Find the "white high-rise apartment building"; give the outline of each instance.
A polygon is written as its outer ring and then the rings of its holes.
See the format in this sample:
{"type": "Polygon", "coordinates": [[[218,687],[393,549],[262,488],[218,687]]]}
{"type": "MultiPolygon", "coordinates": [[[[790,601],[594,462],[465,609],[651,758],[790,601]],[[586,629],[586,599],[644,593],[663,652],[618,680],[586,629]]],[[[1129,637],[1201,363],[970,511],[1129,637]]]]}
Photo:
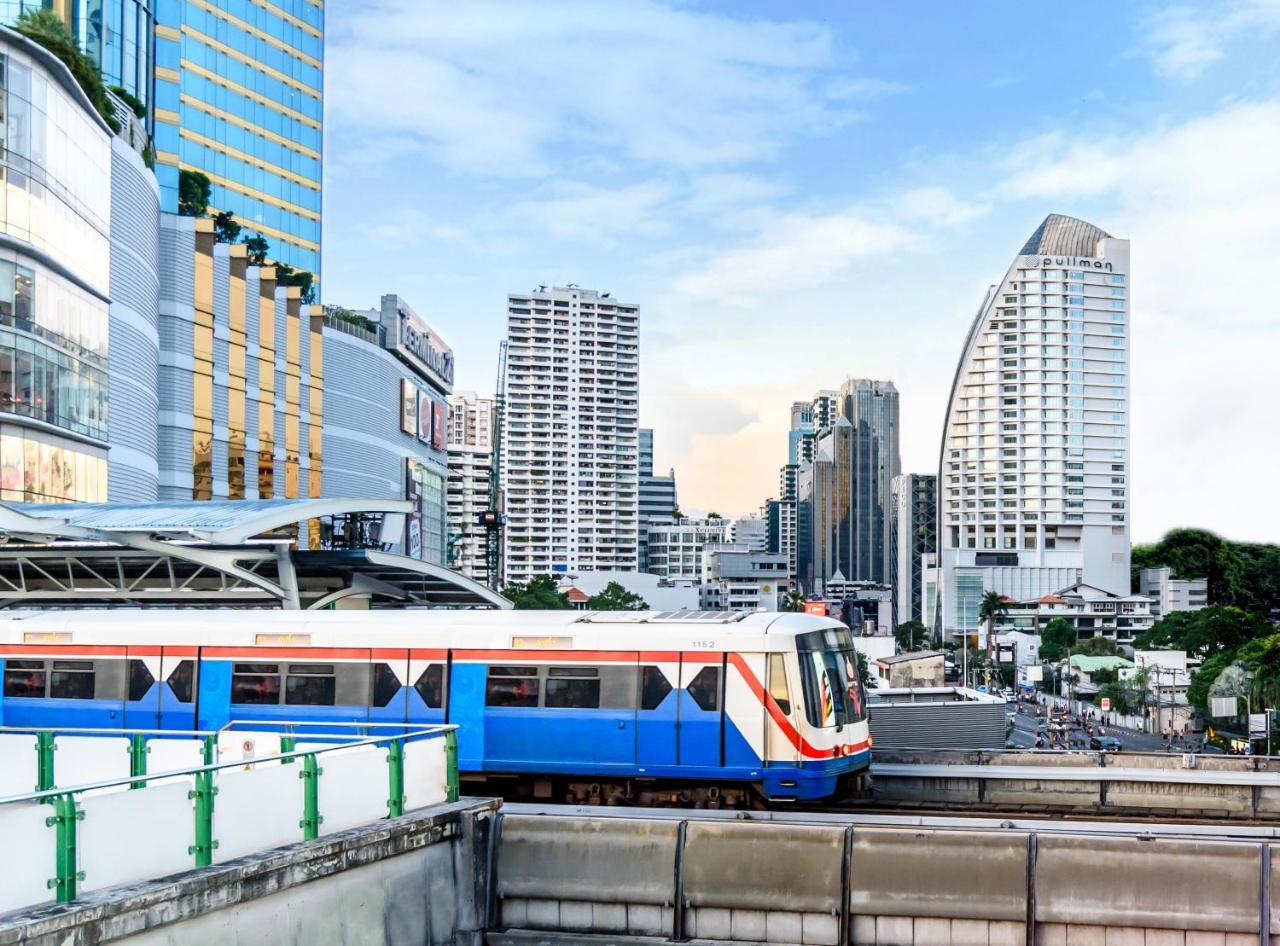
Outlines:
{"type": "Polygon", "coordinates": [[[449,396],[447,509],[451,536],[453,540],[451,566],[469,577],[482,581],[486,580],[484,549],[485,530],[477,523],[478,516],[488,508],[491,465],[493,454],[493,428],[496,410],[495,398],[466,391],[449,396]]]}
{"type": "Polygon", "coordinates": [[[569,286],[508,295],[508,349],[501,470],[507,520],[503,552],[505,581],[524,581],[543,574],[637,570],[639,308],[590,290],[569,286]]]}
{"type": "Polygon", "coordinates": [[[1019,601],[1028,601],[1081,583],[1121,596],[1129,595],[1129,361],[1130,323],[1129,244],[1081,220],[1055,214],[1047,217],[1015,258],[1000,284],[991,287],[970,329],[952,387],[941,452],[938,485],[943,629],[948,633],[980,632],[979,610],[982,593],[993,590],[1019,601]]]}

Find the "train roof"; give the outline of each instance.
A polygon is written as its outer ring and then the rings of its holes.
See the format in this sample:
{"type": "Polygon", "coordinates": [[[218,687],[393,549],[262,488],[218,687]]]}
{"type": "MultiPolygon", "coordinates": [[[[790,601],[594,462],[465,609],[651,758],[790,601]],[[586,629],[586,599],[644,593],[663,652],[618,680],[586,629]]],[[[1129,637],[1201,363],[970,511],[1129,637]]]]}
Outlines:
{"type": "Polygon", "coordinates": [[[296,611],[264,609],[155,609],[115,608],[75,610],[15,610],[0,612],[0,634],[13,642],[34,635],[68,634],[75,643],[160,642],[165,639],[186,642],[192,633],[208,643],[266,634],[314,634],[331,642],[338,635],[367,637],[370,645],[386,639],[387,643],[432,645],[448,634],[451,645],[514,646],[517,636],[555,638],[567,647],[623,645],[636,641],[693,639],[744,646],[748,638],[782,640],[810,632],[844,626],[833,619],[800,613],[768,612],[641,611],[635,612],[453,610],[441,609],[296,611]]]}

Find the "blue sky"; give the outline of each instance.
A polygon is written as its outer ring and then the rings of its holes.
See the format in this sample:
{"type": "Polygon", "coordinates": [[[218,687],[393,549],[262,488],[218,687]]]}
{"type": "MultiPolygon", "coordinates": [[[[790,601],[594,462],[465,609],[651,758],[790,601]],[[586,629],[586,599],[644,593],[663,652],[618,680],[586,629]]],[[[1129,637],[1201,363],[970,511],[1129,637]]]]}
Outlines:
{"type": "Polygon", "coordinates": [[[676,468],[682,508],[745,514],[776,493],[790,403],[852,375],[892,379],[901,391],[903,470],[933,472],[951,375],[975,308],[1046,213],[1076,214],[1134,243],[1133,459],[1135,540],[1151,540],[1173,525],[1201,525],[1244,540],[1280,536],[1280,506],[1257,493],[1280,463],[1280,306],[1256,280],[1280,268],[1280,0],[1180,4],[1077,2],[1061,7],[1006,3],[728,2],[330,0],[328,11],[324,301],[368,307],[384,292],[401,293],[455,348],[459,389],[492,390],[506,292],[573,281],[642,305],[641,422],[655,428],[657,466],[676,468]]]}

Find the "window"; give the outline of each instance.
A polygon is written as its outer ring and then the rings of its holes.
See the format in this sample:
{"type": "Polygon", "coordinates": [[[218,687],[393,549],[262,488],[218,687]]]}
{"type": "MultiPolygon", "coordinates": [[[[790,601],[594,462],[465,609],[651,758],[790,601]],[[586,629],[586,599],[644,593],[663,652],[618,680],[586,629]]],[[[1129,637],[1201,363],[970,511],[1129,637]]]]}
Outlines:
{"type": "Polygon", "coordinates": [[[718,709],[719,703],[719,686],[720,668],[716,666],[706,666],[701,669],[687,685],[687,691],[697,705],[705,711],[714,711],[718,709]]]}
{"type": "Polygon", "coordinates": [[[274,705],[279,703],[280,688],[279,667],[275,664],[246,664],[233,664],[231,703],[246,705],[274,705]]]}
{"type": "Polygon", "coordinates": [[[90,700],[94,698],[94,665],[92,661],[62,661],[54,660],[52,666],[52,670],[49,676],[49,698],[60,699],[90,700]]]}
{"type": "Polygon", "coordinates": [[[427,707],[435,709],[442,708],[444,704],[444,664],[434,663],[428,666],[419,677],[415,684],[415,688],[427,707]]]}
{"type": "Polygon", "coordinates": [[[374,707],[385,707],[396,697],[400,689],[400,683],[390,665],[385,663],[378,663],[373,665],[370,705],[374,707]]]}
{"type": "Polygon", "coordinates": [[[643,667],[641,679],[641,710],[656,710],[673,688],[659,667],[650,665],[643,667]]]}
{"type": "Polygon", "coordinates": [[[536,668],[531,666],[490,666],[488,672],[488,678],[486,688],[486,706],[533,707],[538,706],[539,682],[536,668]]]}
{"type": "Polygon", "coordinates": [[[194,660],[181,660],[169,675],[167,683],[178,702],[188,703],[192,702],[194,686],[194,660]]]}
{"type": "Polygon", "coordinates": [[[44,660],[23,660],[9,659],[5,661],[3,680],[3,695],[7,698],[45,698],[47,678],[44,660]]]}
{"type": "Polygon", "coordinates": [[[785,664],[783,654],[769,654],[768,669],[769,679],[768,683],[770,695],[783,714],[790,715],[791,705],[785,670],[785,664]]]}
{"type": "Polygon", "coordinates": [[[600,704],[600,683],[598,669],[593,667],[550,667],[548,671],[544,701],[545,706],[551,708],[598,708],[600,704]]]}
{"type": "Polygon", "coordinates": [[[289,705],[309,705],[332,706],[335,702],[335,685],[334,664],[294,664],[289,666],[285,684],[285,703],[289,705]]]}
{"type": "Polygon", "coordinates": [[[142,660],[130,660],[128,678],[128,699],[131,703],[143,700],[155,681],[154,677],[142,660]]]}

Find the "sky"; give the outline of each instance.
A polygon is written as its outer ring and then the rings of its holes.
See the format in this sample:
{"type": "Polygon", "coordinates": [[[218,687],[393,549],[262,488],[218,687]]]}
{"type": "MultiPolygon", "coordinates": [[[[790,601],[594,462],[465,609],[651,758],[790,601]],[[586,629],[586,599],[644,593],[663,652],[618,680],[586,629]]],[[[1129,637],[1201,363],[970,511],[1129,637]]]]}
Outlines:
{"type": "Polygon", "coordinates": [[[1051,211],[1083,218],[1132,243],[1132,538],[1152,542],[1172,526],[1200,526],[1237,540],[1280,541],[1280,297],[1269,294],[1266,277],[1280,273],[1280,0],[1172,4],[1078,0],[1066,6],[975,2],[553,0],[329,0],[327,14],[323,301],[367,308],[389,291],[403,296],[455,349],[458,390],[493,391],[507,293],[573,282],[641,305],[641,425],[655,428],[655,466],[674,469],[684,511],[749,514],[777,492],[791,404],[853,376],[892,380],[900,391],[902,471],[935,473],[948,389],[970,324],[988,284],[999,280],[1031,232],[1051,211]]]}

